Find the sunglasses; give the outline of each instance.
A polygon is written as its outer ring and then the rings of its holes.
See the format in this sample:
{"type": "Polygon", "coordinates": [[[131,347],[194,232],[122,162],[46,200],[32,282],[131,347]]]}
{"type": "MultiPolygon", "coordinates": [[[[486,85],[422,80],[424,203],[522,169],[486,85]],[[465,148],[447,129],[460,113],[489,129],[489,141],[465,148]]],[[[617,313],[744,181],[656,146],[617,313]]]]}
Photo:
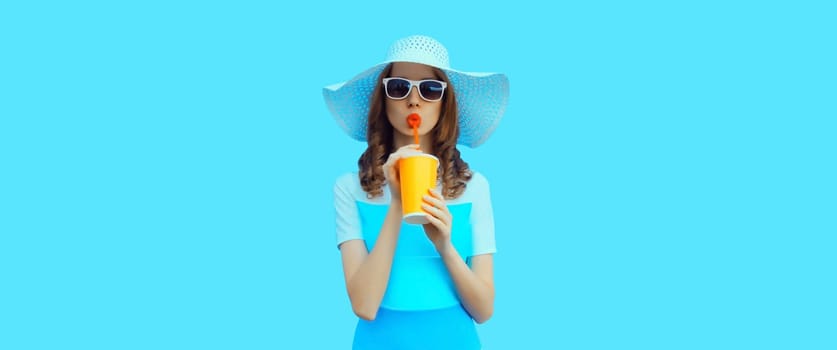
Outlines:
{"type": "Polygon", "coordinates": [[[427,101],[437,101],[441,100],[445,89],[447,87],[447,83],[437,80],[430,79],[415,81],[407,79],[395,77],[382,79],[384,85],[386,94],[389,99],[400,100],[407,97],[414,86],[418,87],[419,94],[421,98],[427,101]]]}

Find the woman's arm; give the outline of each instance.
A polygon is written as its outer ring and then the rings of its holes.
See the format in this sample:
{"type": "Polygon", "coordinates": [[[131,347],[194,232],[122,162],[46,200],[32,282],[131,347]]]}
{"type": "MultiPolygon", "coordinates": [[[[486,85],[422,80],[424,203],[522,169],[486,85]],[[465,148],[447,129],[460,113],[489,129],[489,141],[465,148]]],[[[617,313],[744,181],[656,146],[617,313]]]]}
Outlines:
{"type": "Polygon", "coordinates": [[[427,218],[431,223],[424,225],[424,231],[435,247],[450,274],[462,304],[477,324],[488,320],[494,312],[494,259],[492,254],[481,254],[471,257],[471,269],[465,262],[454,247],[451,241],[451,233],[453,218],[441,193],[435,189],[431,189],[429,195],[424,196],[425,203],[421,207],[428,213],[427,218]]]}
{"type": "Polygon", "coordinates": [[[448,241],[447,247],[440,249],[440,254],[454,282],[456,290],[465,308],[475,321],[480,324],[485,322],[493,315],[494,295],[495,297],[493,278],[493,254],[476,255],[471,258],[472,269],[465,263],[452,244],[448,241]]]}
{"type": "Polygon", "coordinates": [[[367,252],[367,248],[362,240],[352,240],[344,242],[340,247],[342,257],[345,281],[354,313],[361,318],[367,320],[374,320],[384,295],[386,291],[401,225],[402,215],[399,168],[398,164],[400,159],[418,152],[418,145],[405,145],[389,155],[388,160],[381,166],[390,192],[390,205],[378,237],[371,252],[367,252]]]}
{"type": "Polygon", "coordinates": [[[363,240],[350,240],[341,244],[340,249],[342,256],[344,275],[348,293],[354,313],[359,317],[366,320],[374,320],[386,290],[391,270],[391,267],[400,229],[401,211],[402,211],[400,201],[394,202],[390,206],[379,235],[371,252],[367,253],[367,249],[363,240]]]}
{"type": "Polygon", "coordinates": [[[427,218],[431,223],[424,225],[425,232],[436,248],[453,280],[456,290],[463,305],[477,323],[483,323],[489,319],[493,312],[494,294],[493,271],[493,254],[481,254],[472,257],[471,264],[474,268],[469,268],[452,244],[451,237],[452,222],[453,218],[442,195],[436,189],[431,189],[429,195],[424,196],[425,202],[422,207],[428,213],[427,218]]]}

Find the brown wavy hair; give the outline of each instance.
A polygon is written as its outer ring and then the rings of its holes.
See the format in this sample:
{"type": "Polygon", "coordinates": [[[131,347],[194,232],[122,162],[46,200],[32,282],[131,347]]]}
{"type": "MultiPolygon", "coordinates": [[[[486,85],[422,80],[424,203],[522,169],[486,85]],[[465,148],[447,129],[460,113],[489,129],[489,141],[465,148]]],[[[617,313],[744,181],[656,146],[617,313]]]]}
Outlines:
{"type": "MultiPolygon", "coordinates": [[[[434,140],[434,154],[440,162],[437,178],[442,180],[442,195],[447,199],[457,198],[463,193],[472,174],[467,163],[461,159],[460,152],[456,147],[459,133],[457,106],[454,89],[447,76],[442,70],[432,67],[436,78],[449,83],[443,98],[442,110],[437,124],[430,132],[434,140]]],[[[376,87],[371,97],[369,113],[367,119],[367,149],[363,152],[358,161],[360,183],[368,198],[378,197],[382,195],[385,179],[382,167],[391,153],[395,151],[393,136],[394,129],[387,118],[383,90],[381,80],[390,75],[392,68],[392,64],[388,64],[378,78],[376,87]]]]}

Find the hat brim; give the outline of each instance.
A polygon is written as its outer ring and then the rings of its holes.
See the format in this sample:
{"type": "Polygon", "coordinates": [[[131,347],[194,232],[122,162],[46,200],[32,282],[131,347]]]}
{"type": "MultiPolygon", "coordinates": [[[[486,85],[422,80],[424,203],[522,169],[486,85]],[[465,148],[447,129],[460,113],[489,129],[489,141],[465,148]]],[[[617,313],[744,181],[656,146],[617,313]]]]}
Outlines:
{"type": "MultiPolygon", "coordinates": [[[[457,143],[472,148],[477,147],[485,142],[495,130],[503,116],[508,103],[509,91],[509,80],[503,73],[467,72],[444,68],[440,68],[445,72],[456,95],[460,132],[457,143]]],[[[359,141],[366,142],[367,120],[371,97],[377,85],[377,79],[382,71],[390,62],[383,62],[364,71],[347,81],[323,87],[323,95],[327,106],[340,127],[351,137],[359,141]]]]}

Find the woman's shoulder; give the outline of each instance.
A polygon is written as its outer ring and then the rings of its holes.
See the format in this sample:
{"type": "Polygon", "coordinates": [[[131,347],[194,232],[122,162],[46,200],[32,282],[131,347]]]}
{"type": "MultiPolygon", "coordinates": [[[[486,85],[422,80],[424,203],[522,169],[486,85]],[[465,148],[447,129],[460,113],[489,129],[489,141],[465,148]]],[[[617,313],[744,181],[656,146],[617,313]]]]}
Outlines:
{"type": "Polygon", "coordinates": [[[467,184],[466,192],[481,192],[489,190],[489,181],[483,173],[476,171],[472,170],[472,174],[471,178],[467,184]]]}
{"type": "Polygon", "coordinates": [[[484,193],[488,192],[489,188],[489,184],[487,178],[482,173],[472,170],[472,175],[466,186],[465,191],[457,198],[450,200],[451,204],[472,202],[478,198],[482,198],[484,193]]]}
{"type": "Polygon", "coordinates": [[[480,172],[472,170],[472,176],[469,182],[468,181],[468,185],[474,184],[478,186],[486,186],[488,185],[488,181],[486,177],[480,172]]]}
{"type": "Polygon", "coordinates": [[[347,172],[342,174],[337,177],[336,181],[336,185],[346,186],[348,185],[359,184],[359,179],[358,172],[353,171],[351,172],[347,172]]]}
{"type": "Polygon", "coordinates": [[[335,181],[334,191],[349,196],[356,200],[371,203],[386,203],[389,198],[388,189],[385,185],[383,189],[384,193],[383,196],[372,198],[368,198],[366,193],[361,186],[358,172],[354,171],[355,172],[347,172],[339,175],[335,181]]]}
{"type": "Polygon", "coordinates": [[[357,172],[347,172],[340,175],[336,178],[334,186],[335,190],[339,190],[348,193],[355,194],[358,190],[362,190],[360,184],[359,176],[357,172]]]}

